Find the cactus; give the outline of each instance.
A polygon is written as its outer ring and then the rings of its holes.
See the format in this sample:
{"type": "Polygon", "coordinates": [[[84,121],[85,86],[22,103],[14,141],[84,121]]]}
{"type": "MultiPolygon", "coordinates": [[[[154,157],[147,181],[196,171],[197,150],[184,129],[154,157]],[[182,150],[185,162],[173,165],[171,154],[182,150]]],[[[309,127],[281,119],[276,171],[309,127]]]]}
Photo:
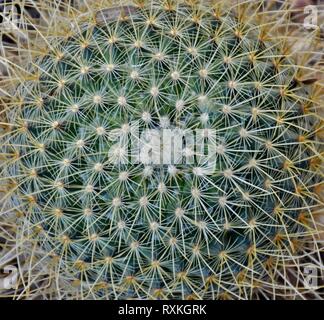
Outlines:
{"type": "Polygon", "coordinates": [[[315,240],[320,232],[320,225],[315,219],[322,203],[318,192],[322,183],[320,135],[322,123],[317,111],[320,92],[317,85],[301,79],[302,68],[287,51],[285,40],[272,40],[267,29],[257,20],[257,10],[252,17],[245,13],[249,6],[241,5],[226,12],[217,2],[212,9],[196,3],[164,2],[155,1],[108,9],[93,6],[94,15],[84,21],[70,19],[75,29],[62,36],[49,36],[38,30],[47,48],[24,67],[15,64],[20,84],[14,85],[5,101],[4,132],[1,137],[4,160],[1,169],[1,180],[6,186],[2,216],[15,225],[15,250],[35,267],[30,269],[36,280],[22,281],[23,288],[10,293],[20,298],[33,294],[51,295],[43,287],[52,288],[53,296],[61,298],[111,299],[248,299],[259,297],[303,297],[304,292],[294,288],[288,275],[290,268],[295,268],[300,275],[305,255],[315,254],[318,267],[322,265],[317,256],[321,249],[315,240]],[[193,162],[164,163],[132,162],[133,146],[128,138],[134,136],[136,127],[141,133],[146,130],[179,129],[181,133],[194,130],[203,134],[203,140],[212,136],[215,165],[211,174],[197,147],[187,143],[181,151],[181,161],[192,155],[193,162]]]}

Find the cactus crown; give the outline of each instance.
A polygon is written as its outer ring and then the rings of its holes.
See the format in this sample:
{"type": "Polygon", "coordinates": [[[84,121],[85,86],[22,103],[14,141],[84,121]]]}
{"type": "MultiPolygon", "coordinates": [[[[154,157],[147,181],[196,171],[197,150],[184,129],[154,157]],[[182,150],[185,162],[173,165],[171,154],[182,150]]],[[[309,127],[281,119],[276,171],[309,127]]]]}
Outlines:
{"type": "Polygon", "coordinates": [[[88,290],[86,297],[131,298],[192,298],[251,297],[257,286],[266,282],[289,261],[296,261],[312,228],[310,218],[320,202],[313,190],[321,182],[317,164],[318,146],[314,132],[318,126],[318,117],[304,111],[310,100],[310,89],[296,80],[297,68],[275,43],[263,39],[261,28],[234,15],[214,15],[201,7],[167,2],[140,7],[125,7],[116,11],[121,14],[115,20],[110,16],[114,11],[101,12],[96,23],[81,24],[77,32],[66,39],[48,39],[50,50],[29,68],[30,77],[16,89],[16,102],[7,115],[13,127],[2,139],[6,153],[14,154],[2,171],[12,184],[11,205],[23,213],[19,223],[20,237],[28,237],[59,262],[58,272],[63,273],[82,290],[88,290]],[[199,156],[201,150],[187,142],[181,153],[184,160],[191,155],[194,161],[190,163],[130,163],[131,150],[128,137],[133,137],[135,124],[142,131],[149,129],[199,130],[207,137],[211,131],[215,161],[214,174],[205,174],[206,164],[199,156]]]}

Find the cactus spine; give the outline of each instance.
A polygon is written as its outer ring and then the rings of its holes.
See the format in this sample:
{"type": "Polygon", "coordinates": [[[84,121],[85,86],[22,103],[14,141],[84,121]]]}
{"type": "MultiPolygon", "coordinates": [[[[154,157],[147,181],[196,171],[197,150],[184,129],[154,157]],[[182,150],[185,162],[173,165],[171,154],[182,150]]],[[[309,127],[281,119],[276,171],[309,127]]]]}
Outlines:
{"type": "MultiPolygon", "coordinates": [[[[301,68],[285,50],[285,41],[272,41],[264,26],[246,14],[247,6],[239,6],[225,13],[217,3],[212,11],[197,3],[153,2],[93,11],[95,19],[74,23],[76,30],[65,36],[43,36],[48,49],[25,67],[24,76],[6,100],[4,133],[2,137],[2,153],[5,159],[1,169],[2,180],[7,185],[2,216],[11,221],[13,211],[16,215],[16,247],[29,253],[33,260],[36,255],[35,271],[41,263],[55,271],[55,291],[58,298],[151,299],[247,299],[269,295],[269,291],[274,291],[274,297],[291,286],[285,273],[290,266],[301,272],[302,260],[307,252],[316,254],[320,250],[315,239],[320,231],[315,216],[322,203],[317,191],[322,184],[320,131],[322,123],[318,114],[317,85],[306,85],[300,78],[301,68]],[[188,143],[182,150],[182,160],[192,155],[194,162],[171,164],[131,163],[127,137],[133,136],[135,124],[141,131],[166,129],[197,130],[207,137],[213,132],[215,167],[212,174],[206,174],[206,162],[199,162],[199,152],[188,143]]],[[[22,298],[34,284],[29,284],[15,294],[22,298]]],[[[302,297],[303,293],[290,288],[291,297],[302,297]]]]}

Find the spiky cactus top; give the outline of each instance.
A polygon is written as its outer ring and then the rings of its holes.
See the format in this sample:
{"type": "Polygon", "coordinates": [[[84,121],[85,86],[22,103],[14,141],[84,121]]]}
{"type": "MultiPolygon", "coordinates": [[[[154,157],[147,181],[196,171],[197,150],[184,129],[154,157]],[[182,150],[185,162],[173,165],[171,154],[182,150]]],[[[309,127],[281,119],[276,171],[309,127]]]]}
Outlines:
{"type": "Polygon", "coordinates": [[[60,273],[81,291],[88,290],[90,298],[200,298],[251,297],[256,288],[275,281],[275,276],[285,265],[298,259],[304,240],[311,232],[312,210],[318,206],[319,200],[313,191],[320,181],[318,170],[318,147],[314,133],[318,125],[317,117],[306,112],[310,106],[309,89],[296,79],[297,68],[279,49],[276,44],[263,39],[262,29],[233,15],[219,15],[195,6],[164,3],[138,7],[126,7],[100,13],[96,24],[84,24],[68,39],[48,39],[50,51],[28,68],[31,77],[16,89],[15,104],[8,113],[11,129],[3,138],[5,153],[14,154],[3,170],[12,184],[11,201],[21,214],[18,233],[22,243],[26,238],[31,239],[56,261],[60,273]],[[205,173],[205,163],[198,161],[199,146],[183,145],[183,160],[191,153],[194,161],[164,164],[131,162],[128,138],[135,123],[142,132],[147,129],[201,129],[206,138],[210,132],[214,132],[215,167],[212,174],[205,173]]]}

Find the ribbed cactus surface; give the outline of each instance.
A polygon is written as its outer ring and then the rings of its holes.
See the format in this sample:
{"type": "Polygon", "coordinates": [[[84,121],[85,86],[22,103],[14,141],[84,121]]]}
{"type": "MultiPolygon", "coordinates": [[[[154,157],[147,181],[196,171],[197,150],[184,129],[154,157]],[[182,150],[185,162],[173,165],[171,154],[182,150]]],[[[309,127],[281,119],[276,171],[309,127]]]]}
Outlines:
{"type": "Polygon", "coordinates": [[[23,213],[20,226],[22,234],[35,240],[51,255],[57,257],[62,270],[69,273],[81,287],[90,284],[96,286],[93,294],[119,298],[171,298],[175,299],[237,297],[272,279],[273,270],[298,255],[303,239],[308,232],[307,217],[318,202],[312,191],[319,178],[316,172],[314,134],[317,119],[305,111],[309,105],[307,89],[295,80],[296,68],[274,43],[263,40],[261,29],[251,23],[242,23],[235,15],[218,16],[197,7],[170,4],[123,10],[125,14],[115,20],[103,15],[100,23],[84,25],[69,39],[48,39],[51,50],[28,69],[32,76],[17,88],[16,103],[9,115],[13,125],[4,142],[6,152],[16,154],[4,171],[13,185],[12,201],[23,213]],[[204,135],[200,143],[183,142],[180,159],[174,163],[144,163],[133,159],[134,128],[138,128],[140,134],[148,130],[173,130],[199,132],[204,135]],[[208,138],[213,142],[214,167],[212,173],[206,171],[206,161],[202,161],[200,145],[208,138]]]}

